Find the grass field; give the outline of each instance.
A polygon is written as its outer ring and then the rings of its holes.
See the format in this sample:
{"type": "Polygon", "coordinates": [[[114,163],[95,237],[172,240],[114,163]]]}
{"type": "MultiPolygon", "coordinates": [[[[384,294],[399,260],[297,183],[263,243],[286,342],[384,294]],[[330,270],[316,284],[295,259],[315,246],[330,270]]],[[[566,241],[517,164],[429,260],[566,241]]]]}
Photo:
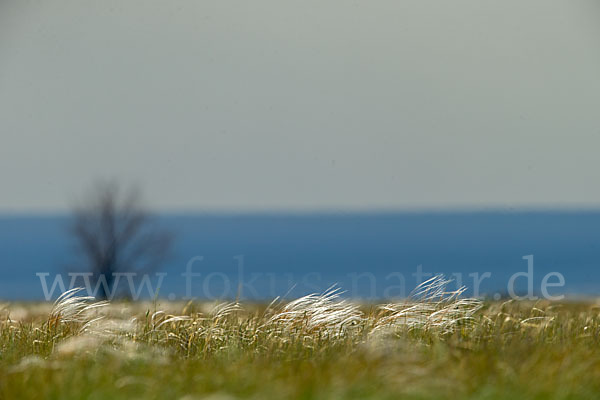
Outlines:
{"type": "Polygon", "coordinates": [[[359,304],[340,299],[335,291],[302,298],[292,302],[277,302],[267,305],[229,303],[225,304],[159,302],[147,303],[98,303],[71,292],[54,304],[5,304],[0,306],[0,399],[219,399],[250,398],[335,399],[344,398],[367,399],[577,399],[600,398],[600,309],[594,302],[564,303],[510,301],[489,303],[460,298],[457,292],[446,292],[443,280],[437,279],[420,288],[408,301],[383,305],[359,304]]]}

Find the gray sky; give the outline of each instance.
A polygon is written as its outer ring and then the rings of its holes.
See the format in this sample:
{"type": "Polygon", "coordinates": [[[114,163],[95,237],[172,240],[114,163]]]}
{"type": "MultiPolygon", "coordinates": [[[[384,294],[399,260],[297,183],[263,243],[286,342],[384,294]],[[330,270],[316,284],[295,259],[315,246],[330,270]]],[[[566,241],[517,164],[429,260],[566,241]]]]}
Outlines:
{"type": "Polygon", "coordinates": [[[535,0],[293,1],[269,0],[238,1],[62,0],[1,0],[0,13],[0,211],[59,211],[94,178],[116,176],[141,183],[152,207],[171,210],[338,210],[494,207],[600,207],[600,4],[596,1],[535,0]]]}

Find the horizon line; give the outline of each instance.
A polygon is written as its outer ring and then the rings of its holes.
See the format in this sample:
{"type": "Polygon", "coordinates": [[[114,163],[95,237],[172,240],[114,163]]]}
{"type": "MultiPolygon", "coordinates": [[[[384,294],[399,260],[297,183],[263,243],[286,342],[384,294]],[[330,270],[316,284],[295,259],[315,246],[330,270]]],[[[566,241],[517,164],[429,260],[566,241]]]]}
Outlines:
{"type": "MultiPolygon", "coordinates": [[[[422,215],[445,214],[521,214],[528,213],[551,214],[600,213],[600,205],[596,206],[513,206],[509,207],[491,206],[487,207],[477,206],[432,207],[364,208],[288,208],[260,209],[228,209],[208,208],[200,209],[144,208],[149,212],[157,216],[224,216],[293,216],[344,215],[422,215]]],[[[39,217],[65,217],[71,214],[71,210],[18,210],[0,209],[0,218],[39,217]]]]}

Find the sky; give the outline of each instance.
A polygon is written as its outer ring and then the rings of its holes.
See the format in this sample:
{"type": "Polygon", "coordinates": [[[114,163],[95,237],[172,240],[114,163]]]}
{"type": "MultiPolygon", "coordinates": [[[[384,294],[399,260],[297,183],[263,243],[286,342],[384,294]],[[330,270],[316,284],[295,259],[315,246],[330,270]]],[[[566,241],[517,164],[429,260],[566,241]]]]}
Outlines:
{"type": "Polygon", "coordinates": [[[594,0],[436,0],[350,1],[96,0],[0,0],[0,213],[61,212],[96,178],[113,178],[141,184],[151,208],[173,211],[255,211],[375,210],[600,207],[600,44],[600,3],[594,0]]]}

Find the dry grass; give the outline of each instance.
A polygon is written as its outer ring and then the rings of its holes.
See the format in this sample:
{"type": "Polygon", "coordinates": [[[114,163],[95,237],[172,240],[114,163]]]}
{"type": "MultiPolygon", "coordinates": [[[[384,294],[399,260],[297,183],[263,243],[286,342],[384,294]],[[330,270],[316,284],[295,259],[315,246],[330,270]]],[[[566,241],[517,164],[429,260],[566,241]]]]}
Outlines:
{"type": "Polygon", "coordinates": [[[44,305],[0,305],[0,398],[112,399],[125,398],[311,398],[507,398],[596,398],[600,392],[599,309],[592,303],[569,304],[512,302],[484,304],[476,299],[461,298],[462,290],[447,291],[447,280],[437,277],[416,288],[409,299],[400,303],[380,305],[360,305],[341,297],[340,290],[335,288],[289,302],[275,301],[267,306],[232,303],[100,303],[71,291],[66,293],[49,309],[44,305]]]}

